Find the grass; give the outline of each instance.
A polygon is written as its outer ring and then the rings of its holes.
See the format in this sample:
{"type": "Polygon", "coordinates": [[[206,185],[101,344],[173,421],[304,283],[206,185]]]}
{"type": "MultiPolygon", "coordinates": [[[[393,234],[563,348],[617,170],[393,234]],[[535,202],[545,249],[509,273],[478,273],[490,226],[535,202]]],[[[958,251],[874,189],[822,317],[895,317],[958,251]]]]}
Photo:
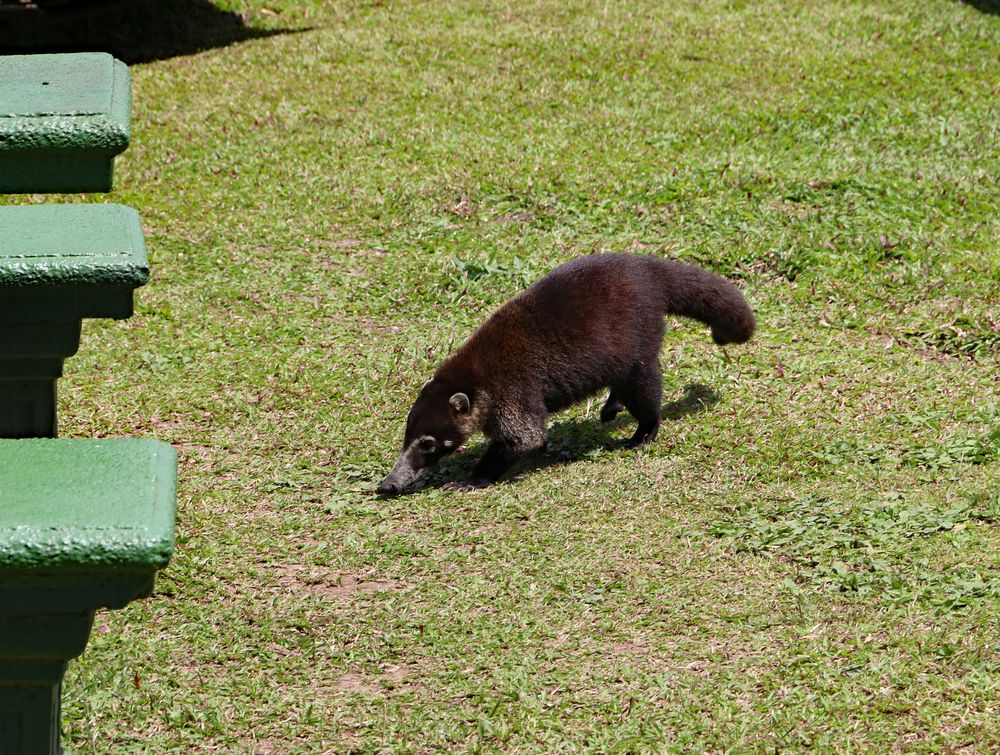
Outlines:
{"type": "Polygon", "coordinates": [[[178,551],[151,599],[99,616],[88,651],[69,668],[64,695],[65,744],[76,752],[589,751],[993,751],[1000,748],[1000,401],[999,82],[1000,17],[988,3],[802,2],[305,2],[222,2],[256,29],[237,44],[133,65],[134,135],[109,198],[141,211],[154,271],[128,322],[91,321],[59,387],[63,436],[154,435],[180,452],[178,551]],[[413,495],[381,500],[370,491],[394,461],[408,404],[435,365],[497,305],[553,266],[578,254],[628,250],[695,261],[733,277],[750,296],[761,325],[754,342],[722,354],[697,324],[673,322],[662,352],[669,419],[654,446],[635,454],[615,446],[633,427],[624,416],[607,431],[596,423],[600,397],[555,418],[549,452],[502,485],[470,494],[446,494],[436,483],[466,472],[482,447],[477,442],[413,495]]]}

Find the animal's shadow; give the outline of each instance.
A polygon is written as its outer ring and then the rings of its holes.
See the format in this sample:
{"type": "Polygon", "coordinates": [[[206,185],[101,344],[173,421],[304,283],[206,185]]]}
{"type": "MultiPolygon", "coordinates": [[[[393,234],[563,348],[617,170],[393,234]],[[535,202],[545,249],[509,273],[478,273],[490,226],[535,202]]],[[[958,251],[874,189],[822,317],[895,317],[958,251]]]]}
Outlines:
{"type": "Polygon", "coordinates": [[[996,15],[1000,15],[1000,0],[963,0],[964,3],[971,6],[981,12],[996,15]]]}
{"type": "Polygon", "coordinates": [[[39,8],[0,8],[0,55],[97,51],[110,53],[129,65],[191,54],[248,40],[301,31],[306,29],[261,29],[250,26],[241,14],[223,10],[207,0],[78,0],[72,3],[50,0],[39,8]]]}
{"type": "MultiPolygon", "coordinates": [[[[614,421],[604,424],[597,418],[561,421],[550,426],[546,448],[521,462],[496,484],[502,485],[540,469],[580,461],[623,446],[624,440],[612,440],[607,436],[610,430],[634,424],[635,420],[626,412],[622,412],[614,421]]],[[[485,444],[480,443],[458,456],[447,459],[429,473],[415,486],[402,491],[407,494],[422,489],[440,487],[449,482],[468,478],[474,465],[485,450],[485,444]]],[[[672,422],[707,410],[719,403],[720,397],[713,389],[702,384],[687,384],[681,397],[662,406],[661,413],[664,422],[672,422]]]]}

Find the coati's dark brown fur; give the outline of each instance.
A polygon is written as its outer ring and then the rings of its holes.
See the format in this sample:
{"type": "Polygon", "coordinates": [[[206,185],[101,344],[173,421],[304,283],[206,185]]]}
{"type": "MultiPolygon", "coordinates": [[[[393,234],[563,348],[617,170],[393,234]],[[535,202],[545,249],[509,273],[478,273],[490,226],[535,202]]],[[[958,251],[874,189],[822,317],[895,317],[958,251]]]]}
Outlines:
{"type": "Polygon", "coordinates": [[[407,418],[403,454],[378,489],[380,493],[397,493],[427,467],[458,448],[478,429],[491,441],[468,482],[449,488],[478,487],[494,482],[520,458],[545,444],[548,416],[607,387],[611,390],[600,416],[606,422],[626,408],[639,423],[628,445],[641,446],[655,439],[661,420],[662,377],[658,358],[664,332],[664,314],[679,315],[699,320],[710,326],[717,344],[745,343],[755,330],[755,316],[743,295],[731,282],[702,268],[646,256],[603,254],[576,259],[559,267],[502,306],[439,368],[421,391],[407,418]]]}

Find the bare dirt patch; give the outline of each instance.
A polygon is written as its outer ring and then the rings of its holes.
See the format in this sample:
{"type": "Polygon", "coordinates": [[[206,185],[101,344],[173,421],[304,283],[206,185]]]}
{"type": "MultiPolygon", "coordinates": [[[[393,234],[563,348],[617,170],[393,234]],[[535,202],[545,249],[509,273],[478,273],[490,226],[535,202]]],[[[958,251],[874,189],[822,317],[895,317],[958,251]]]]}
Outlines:
{"type": "Polygon", "coordinates": [[[642,639],[638,639],[633,642],[626,642],[618,643],[612,646],[612,650],[613,654],[620,657],[639,656],[648,655],[653,652],[652,648],[642,639]]]}
{"type": "Polygon", "coordinates": [[[367,579],[363,573],[354,573],[346,571],[329,570],[306,564],[278,564],[273,567],[276,573],[276,582],[285,591],[300,594],[305,594],[337,599],[347,599],[359,594],[394,591],[401,589],[396,581],[367,579]]]}
{"type": "Polygon", "coordinates": [[[359,673],[347,673],[332,681],[335,689],[342,691],[366,694],[376,694],[381,690],[376,684],[364,675],[359,673]]]}
{"type": "Polygon", "coordinates": [[[333,688],[339,691],[351,692],[365,694],[378,694],[401,684],[414,673],[414,669],[407,664],[384,666],[382,674],[368,675],[355,672],[349,672],[333,680],[333,688]]]}

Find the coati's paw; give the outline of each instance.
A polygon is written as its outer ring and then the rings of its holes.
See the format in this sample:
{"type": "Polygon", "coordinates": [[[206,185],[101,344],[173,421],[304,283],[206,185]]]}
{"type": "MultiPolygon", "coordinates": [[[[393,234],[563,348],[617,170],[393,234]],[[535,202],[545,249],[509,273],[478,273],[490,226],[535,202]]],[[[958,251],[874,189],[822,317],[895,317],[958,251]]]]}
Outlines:
{"type": "Polygon", "coordinates": [[[470,479],[462,481],[452,481],[444,484],[441,489],[451,492],[469,492],[486,487],[490,484],[489,481],[483,480],[470,479]]]}
{"type": "Polygon", "coordinates": [[[625,405],[615,394],[613,390],[608,396],[608,400],[604,402],[604,406],[601,407],[601,422],[609,422],[625,410],[625,405]]]}
{"type": "Polygon", "coordinates": [[[600,411],[600,419],[602,423],[608,423],[614,420],[624,408],[623,406],[606,406],[600,411]]]}
{"type": "Polygon", "coordinates": [[[649,430],[638,429],[635,433],[624,445],[626,449],[638,449],[650,445],[656,438],[659,427],[655,427],[649,430]]]}

